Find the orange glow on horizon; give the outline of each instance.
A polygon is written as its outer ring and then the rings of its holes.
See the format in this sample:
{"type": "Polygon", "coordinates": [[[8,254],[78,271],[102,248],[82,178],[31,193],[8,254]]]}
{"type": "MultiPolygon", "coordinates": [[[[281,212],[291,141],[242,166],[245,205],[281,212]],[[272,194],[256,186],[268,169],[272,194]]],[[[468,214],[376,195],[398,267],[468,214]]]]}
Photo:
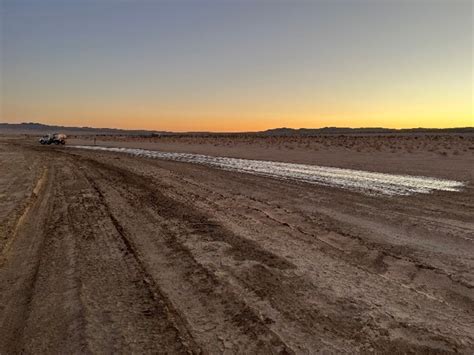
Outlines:
{"type": "Polygon", "coordinates": [[[260,131],[277,127],[300,128],[347,127],[357,128],[362,127],[407,128],[439,128],[474,127],[472,103],[463,102],[443,102],[438,105],[428,105],[422,102],[416,102],[404,108],[399,107],[397,102],[390,103],[386,102],[378,107],[373,107],[367,104],[336,108],[331,105],[321,105],[320,109],[311,105],[294,109],[289,105],[274,105],[262,105],[254,110],[242,110],[238,112],[232,112],[223,107],[214,110],[198,107],[192,112],[181,112],[176,108],[161,110],[145,107],[121,105],[99,107],[91,104],[86,110],[85,105],[76,106],[71,103],[67,105],[43,105],[10,104],[4,105],[0,121],[13,123],[30,122],[37,122],[65,126],[86,126],[100,128],[142,129],[149,130],[182,132],[193,131],[231,132],[260,131]]]}
{"type": "Polygon", "coordinates": [[[157,118],[153,116],[149,117],[139,116],[123,116],[115,115],[89,119],[75,118],[72,114],[69,119],[63,119],[64,116],[56,117],[52,115],[47,118],[45,116],[26,119],[21,118],[9,120],[10,123],[35,122],[53,125],[77,127],[111,128],[138,130],[148,130],[182,132],[202,131],[217,132],[244,132],[263,131],[268,129],[285,127],[294,129],[303,128],[344,127],[354,128],[369,127],[378,127],[398,129],[409,128],[443,128],[474,127],[474,118],[470,115],[453,115],[454,119],[447,119],[441,116],[429,116],[407,117],[403,118],[386,116],[366,117],[354,117],[327,115],[321,118],[307,117],[300,117],[291,119],[267,117],[262,117],[229,119],[210,117],[196,117],[192,118],[172,117],[157,118]]]}

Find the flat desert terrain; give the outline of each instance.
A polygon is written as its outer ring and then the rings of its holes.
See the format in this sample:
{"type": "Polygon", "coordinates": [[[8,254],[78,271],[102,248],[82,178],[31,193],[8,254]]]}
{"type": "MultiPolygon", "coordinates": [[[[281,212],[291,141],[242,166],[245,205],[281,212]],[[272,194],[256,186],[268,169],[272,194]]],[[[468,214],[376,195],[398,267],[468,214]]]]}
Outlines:
{"type": "Polygon", "coordinates": [[[96,137],[72,137],[66,146],[40,146],[34,137],[0,136],[0,354],[31,353],[204,353],[208,354],[417,353],[474,353],[474,135],[429,135],[281,137],[160,137],[150,138],[96,137]]]}

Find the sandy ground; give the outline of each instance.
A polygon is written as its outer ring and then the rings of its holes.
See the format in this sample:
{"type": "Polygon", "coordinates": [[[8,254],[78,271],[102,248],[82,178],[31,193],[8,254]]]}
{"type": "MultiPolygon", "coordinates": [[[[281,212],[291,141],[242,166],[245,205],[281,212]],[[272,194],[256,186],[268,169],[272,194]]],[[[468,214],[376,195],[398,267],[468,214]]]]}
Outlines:
{"type": "Polygon", "coordinates": [[[33,141],[3,137],[0,143],[0,353],[157,353],[355,353],[419,353],[474,352],[474,154],[472,137],[394,139],[389,145],[370,140],[351,147],[343,138],[314,150],[316,143],[282,146],[268,141],[245,143],[228,140],[204,142],[174,140],[163,142],[105,141],[98,144],[121,144],[166,150],[318,164],[376,171],[443,177],[467,182],[463,192],[438,192],[406,196],[369,196],[358,192],[224,171],[197,165],[128,156],[124,154],[79,150],[66,147],[40,146],[33,141]]]}

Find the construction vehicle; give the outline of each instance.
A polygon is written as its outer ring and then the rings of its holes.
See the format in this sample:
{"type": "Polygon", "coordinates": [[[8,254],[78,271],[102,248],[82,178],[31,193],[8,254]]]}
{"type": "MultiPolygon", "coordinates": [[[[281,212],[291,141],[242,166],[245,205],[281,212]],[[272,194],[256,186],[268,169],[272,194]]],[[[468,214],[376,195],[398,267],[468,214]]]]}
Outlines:
{"type": "Polygon", "coordinates": [[[53,144],[60,145],[58,144],[64,145],[66,142],[66,135],[62,134],[54,133],[53,134],[49,134],[44,136],[39,139],[39,142],[43,145],[49,145],[53,144]]]}

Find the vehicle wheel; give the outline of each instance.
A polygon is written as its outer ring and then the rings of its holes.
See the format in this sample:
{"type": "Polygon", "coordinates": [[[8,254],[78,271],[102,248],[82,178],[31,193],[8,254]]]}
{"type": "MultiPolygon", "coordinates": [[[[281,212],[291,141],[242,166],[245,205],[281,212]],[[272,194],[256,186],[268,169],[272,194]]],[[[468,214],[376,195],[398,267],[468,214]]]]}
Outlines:
{"type": "Polygon", "coordinates": [[[65,141],[63,140],[59,143],[61,143],[61,145],[65,145],[65,141]]]}

